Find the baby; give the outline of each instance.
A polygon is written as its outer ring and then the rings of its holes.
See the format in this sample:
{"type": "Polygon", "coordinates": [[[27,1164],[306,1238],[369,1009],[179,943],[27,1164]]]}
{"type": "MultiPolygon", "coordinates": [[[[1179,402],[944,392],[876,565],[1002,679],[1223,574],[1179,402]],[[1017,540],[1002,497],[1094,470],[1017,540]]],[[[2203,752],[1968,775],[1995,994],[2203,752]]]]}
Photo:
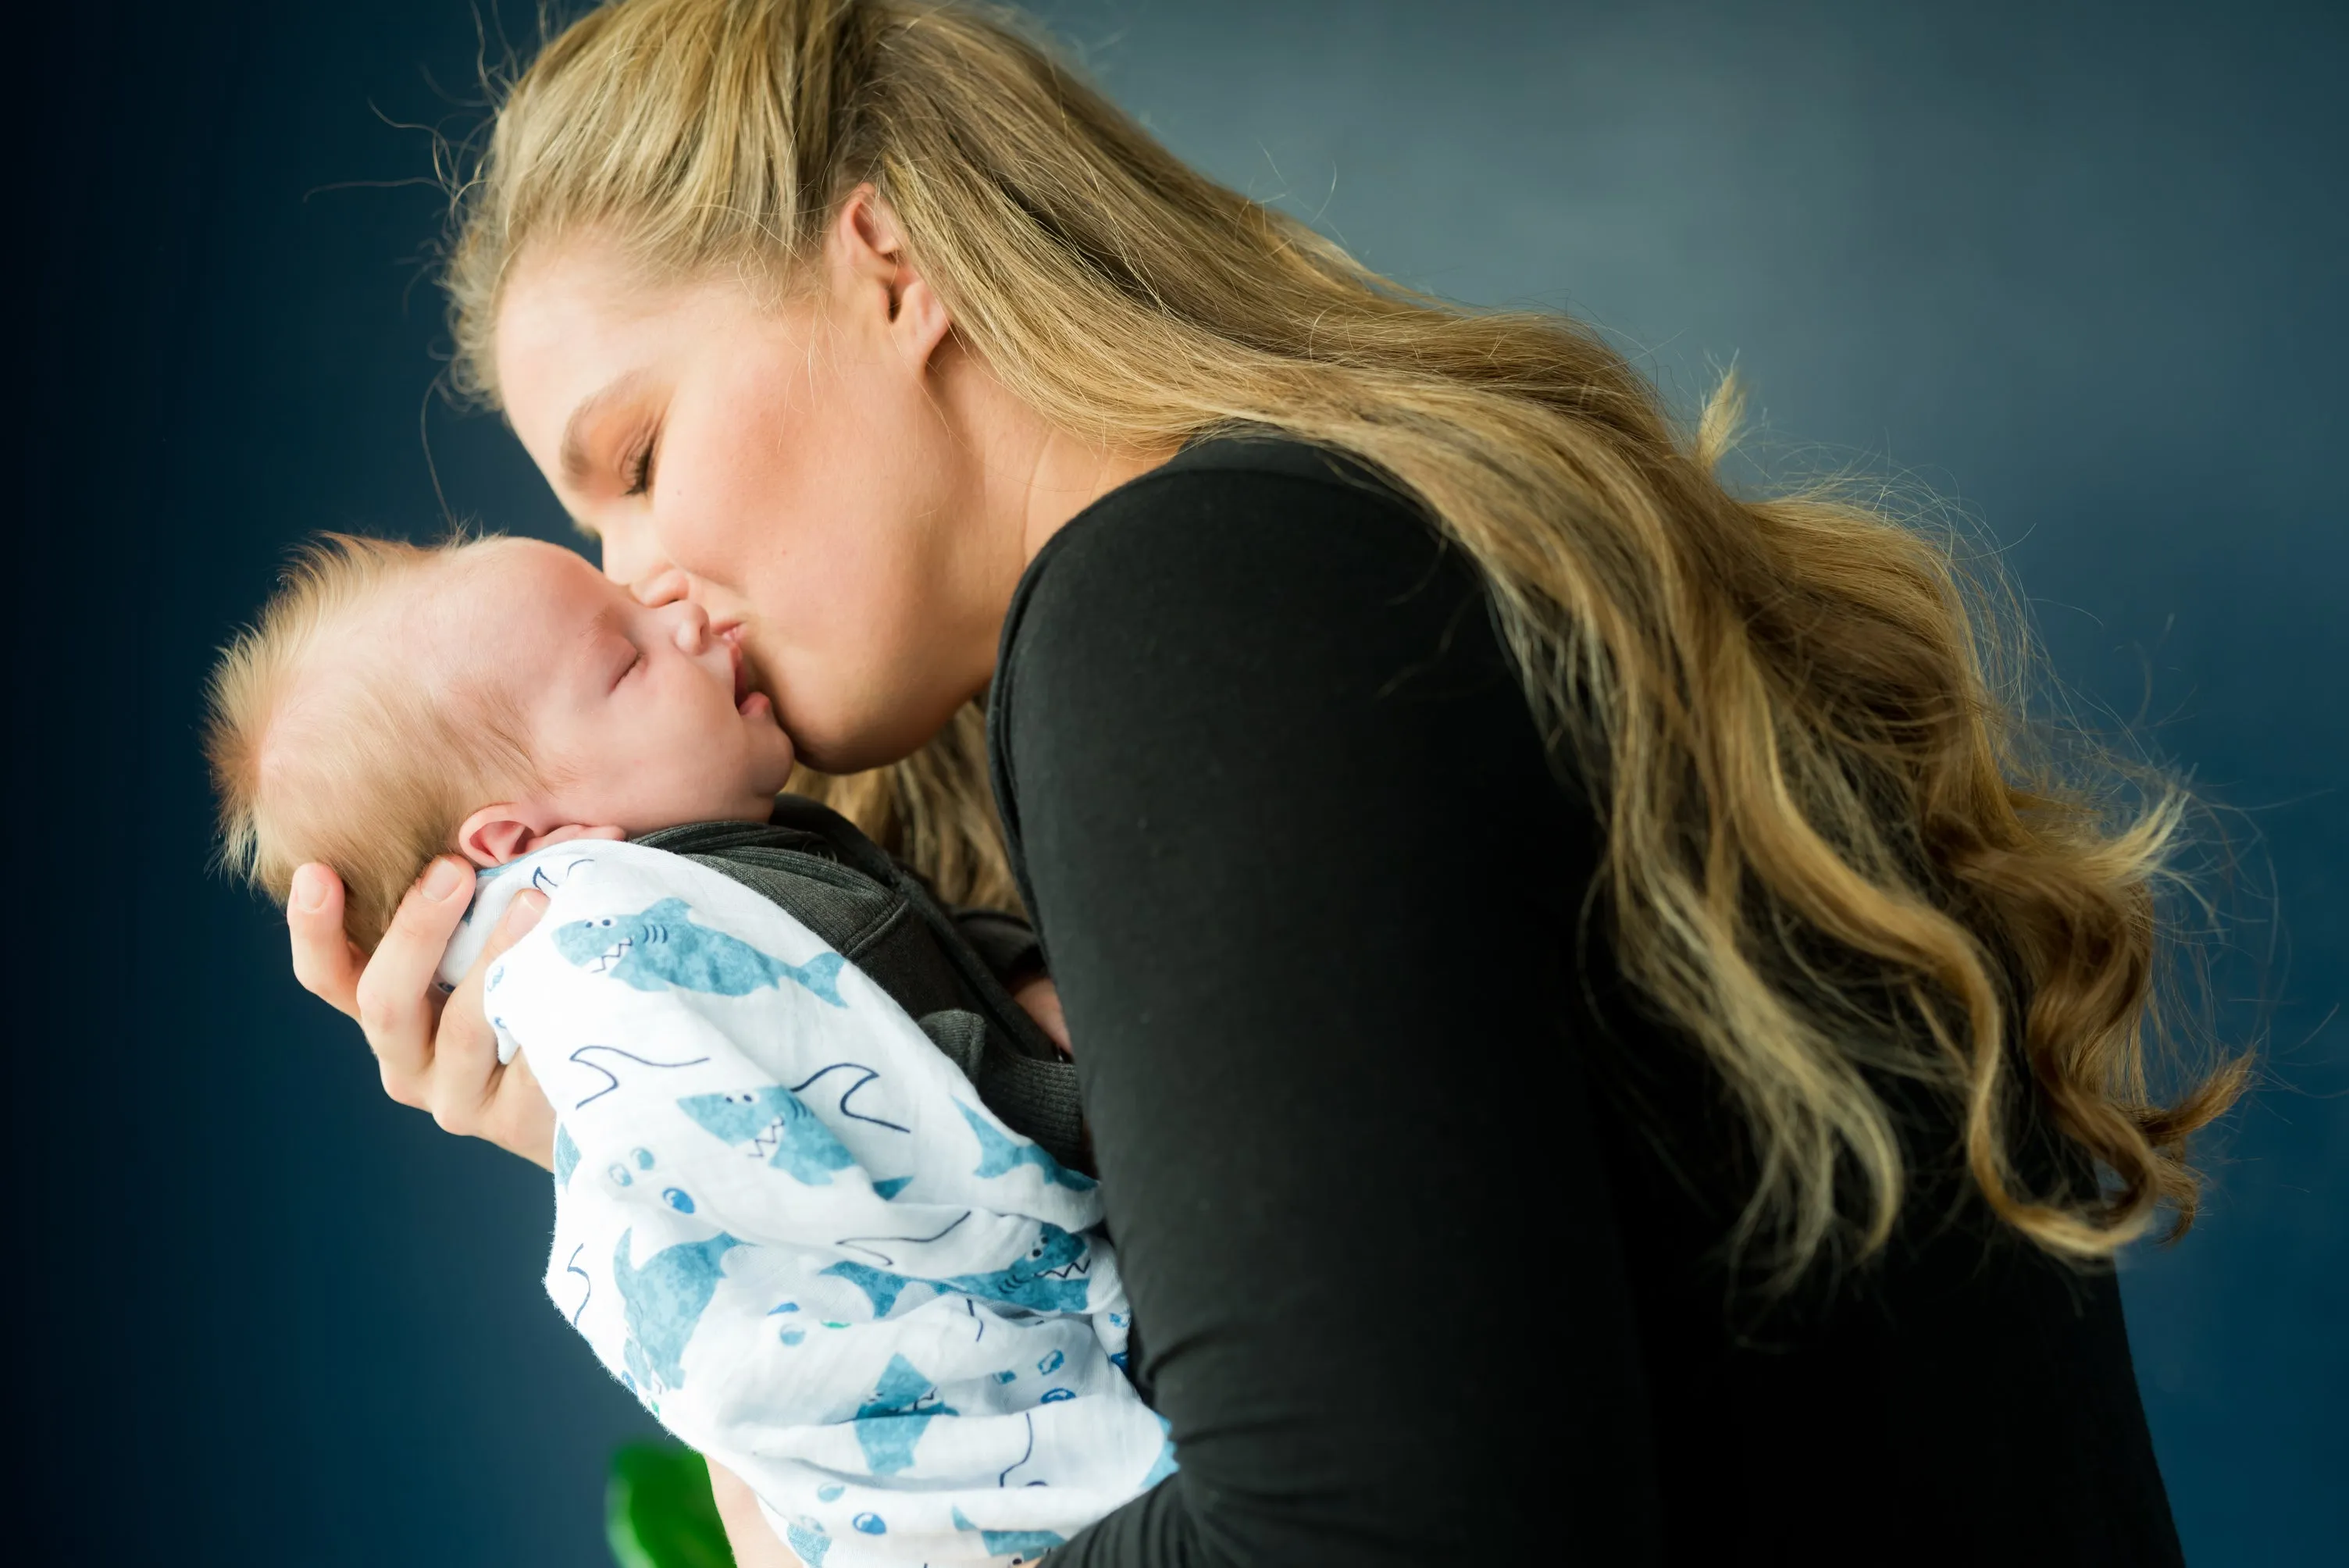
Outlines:
{"type": "Polygon", "coordinates": [[[497,962],[483,992],[504,1053],[519,1046],[557,1111],[555,1236],[546,1282],[559,1310],[666,1426],[750,1483],[773,1527],[812,1564],[1028,1560],[1172,1471],[1172,1446],[1123,1374],[1129,1322],[1093,1184],[1000,1114],[1043,1067],[1016,1060],[989,1078],[985,1042],[1006,1032],[999,988],[902,939],[922,922],[872,918],[852,902],[890,880],[936,924],[936,906],[843,823],[817,861],[781,846],[805,839],[767,826],[794,756],[767,697],[750,687],[737,634],[687,602],[646,607],[568,550],[500,538],[435,548],[333,537],[311,550],[214,674],[209,745],[231,858],[282,903],[299,864],[323,860],[344,877],[351,937],[370,948],[427,861],[454,851],[481,868],[476,930],[525,882],[550,894],[541,923],[497,962]]]}
{"type": "Polygon", "coordinates": [[[424,865],[452,851],[486,869],[572,838],[621,839],[692,820],[766,821],[794,759],[768,697],[750,689],[737,628],[718,628],[689,601],[647,608],[572,552],[539,542],[494,538],[430,550],[391,541],[334,536],[304,555],[254,630],[231,646],[214,675],[209,740],[228,855],[282,904],[301,862],[326,861],[345,880],[348,934],[370,950],[424,865]]]}

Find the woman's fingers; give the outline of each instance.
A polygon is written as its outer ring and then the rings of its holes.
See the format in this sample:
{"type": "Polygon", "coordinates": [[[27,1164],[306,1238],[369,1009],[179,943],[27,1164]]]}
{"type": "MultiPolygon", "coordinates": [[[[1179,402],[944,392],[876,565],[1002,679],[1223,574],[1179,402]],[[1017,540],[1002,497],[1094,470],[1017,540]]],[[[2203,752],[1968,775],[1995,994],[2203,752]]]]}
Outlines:
{"type": "Polygon", "coordinates": [[[526,1057],[517,1055],[512,1062],[500,1071],[493,1100],[480,1136],[552,1171],[556,1116],[552,1106],[532,1072],[526,1057]]]}
{"type": "Polygon", "coordinates": [[[338,876],[326,864],[310,863],[295,870],[286,906],[294,972],[299,985],[350,1017],[357,1017],[357,987],[366,957],[348,939],[344,929],[344,889],[338,876]]]}
{"type": "Polygon", "coordinates": [[[775,1536],[766,1522],[754,1492],[730,1470],[713,1461],[707,1462],[713,1500],[729,1539],[737,1568],[803,1568],[802,1560],[775,1536]]]}
{"type": "Polygon", "coordinates": [[[385,1090],[397,1103],[428,1110],[445,1130],[481,1137],[550,1169],[555,1118],[523,1059],[502,1068],[496,1060],[496,1037],[481,1006],[485,979],[500,956],[535,924],[547,903],[534,890],[518,895],[464,983],[443,1004],[436,976],[448,943],[468,905],[475,877],[464,861],[446,857],[435,861],[406,896],[371,960],[349,942],[344,929],[345,890],[332,869],[316,863],[297,869],[287,903],[295,972],[301,985],[359,1022],[378,1059],[385,1090]]]}
{"type": "Polygon", "coordinates": [[[435,976],[450,938],[466,909],[473,879],[470,867],[450,856],[435,860],[403,901],[357,984],[357,1016],[381,1065],[387,1092],[405,1105],[426,1104],[424,1077],[431,1066],[432,1044],[440,1008],[435,976]]]}
{"type": "Polygon", "coordinates": [[[535,924],[546,907],[546,896],[533,890],[518,893],[479,958],[441,1010],[434,1043],[429,1109],[440,1127],[451,1132],[483,1138],[544,1166],[551,1166],[554,1118],[543,1096],[522,1058],[502,1068],[497,1061],[497,1037],[481,1004],[486,984],[502,954],[535,924]]]}
{"type": "Polygon", "coordinates": [[[482,1003],[487,981],[504,952],[535,923],[546,903],[544,894],[527,889],[515,897],[471,969],[448,997],[440,1012],[433,1053],[433,1091],[429,1109],[443,1130],[471,1135],[478,1131],[495,1095],[498,1074],[497,1040],[482,1003]]]}
{"type": "Polygon", "coordinates": [[[1013,999],[1028,1011],[1042,1031],[1058,1047],[1064,1058],[1071,1056],[1071,1037],[1055,982],[1040,974],[1018,985],[1012,992],[1013,999]]]}

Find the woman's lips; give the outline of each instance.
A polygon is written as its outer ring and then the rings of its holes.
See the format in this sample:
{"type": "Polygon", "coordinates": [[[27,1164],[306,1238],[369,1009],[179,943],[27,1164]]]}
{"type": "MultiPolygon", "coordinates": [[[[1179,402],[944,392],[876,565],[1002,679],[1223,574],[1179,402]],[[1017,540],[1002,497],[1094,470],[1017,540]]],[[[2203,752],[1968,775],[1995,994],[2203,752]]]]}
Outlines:
{"type": "Polygon", "coordinates": [[[713,628],[713,634],[728,650],[731,664],[733,696],[738,712],[745,717],[755,717],[771,709],[771,704],[764,693],[752,689],[747,659],[740,642],[741,623],[713,628]]]}

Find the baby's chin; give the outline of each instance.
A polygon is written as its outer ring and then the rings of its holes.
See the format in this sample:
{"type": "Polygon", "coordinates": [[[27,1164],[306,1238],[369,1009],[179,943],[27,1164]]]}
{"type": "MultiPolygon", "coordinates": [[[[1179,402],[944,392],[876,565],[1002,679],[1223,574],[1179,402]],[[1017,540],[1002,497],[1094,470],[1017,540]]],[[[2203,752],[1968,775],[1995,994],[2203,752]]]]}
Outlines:
{"type": "Polygon", "coordinates": [[[745,717],[765,732],[753,738],[761,753],[758,769],[760,791],[770,796],[781,790],[794,770],[798,753],[790,735],[782,729],[765,694],[754,692],[745,701],[745,717]]]}

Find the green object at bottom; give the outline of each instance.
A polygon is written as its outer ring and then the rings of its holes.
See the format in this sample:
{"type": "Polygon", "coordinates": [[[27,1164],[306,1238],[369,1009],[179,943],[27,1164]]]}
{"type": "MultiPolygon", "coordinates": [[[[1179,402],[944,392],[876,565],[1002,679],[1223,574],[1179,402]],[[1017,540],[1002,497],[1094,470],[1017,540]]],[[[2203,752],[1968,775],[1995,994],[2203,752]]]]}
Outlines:
{"type": "Polygon", "coordinates": [[[713,1497],[706,1463],[697,1452],[670,1445],[641,1444],[621,1448],[613,1455],[605,1495],[607,1541],[619,1568],[733,1568],[733,1558],[713,1497]]]}

